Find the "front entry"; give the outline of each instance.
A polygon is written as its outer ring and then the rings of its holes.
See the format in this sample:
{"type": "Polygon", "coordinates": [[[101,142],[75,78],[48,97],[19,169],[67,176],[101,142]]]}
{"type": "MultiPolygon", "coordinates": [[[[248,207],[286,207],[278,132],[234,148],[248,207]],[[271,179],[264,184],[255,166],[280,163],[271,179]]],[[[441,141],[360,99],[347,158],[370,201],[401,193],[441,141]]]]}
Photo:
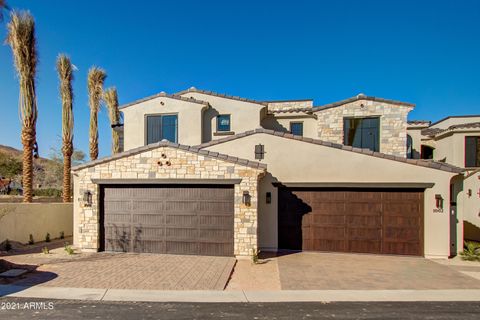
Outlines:
{"type": "Polygon", "coordinates": [[[314,188],[287,188],[281,187],[279,191],[278,226],[278,237],[279,249],[342,252],[411,255],[423,255],[423,203],[424,191],[417,189],[336,189],[314,188]]]}

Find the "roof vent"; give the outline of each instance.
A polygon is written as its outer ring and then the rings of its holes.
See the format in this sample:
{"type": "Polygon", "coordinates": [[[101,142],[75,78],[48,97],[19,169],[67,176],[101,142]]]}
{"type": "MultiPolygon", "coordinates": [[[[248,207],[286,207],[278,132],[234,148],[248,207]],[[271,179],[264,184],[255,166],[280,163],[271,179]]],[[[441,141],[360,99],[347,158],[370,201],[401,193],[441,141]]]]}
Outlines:
{"type": "Polygon", "coordinates": [[[194,91],[197,89],[193,86],[189,88],[190,91],[194,91]]]}
{"type": "Polygon", "coordinates": [[[367,96],[363,93],[359,93],[357,96],[357,98],[364,98],[367,96]]]}

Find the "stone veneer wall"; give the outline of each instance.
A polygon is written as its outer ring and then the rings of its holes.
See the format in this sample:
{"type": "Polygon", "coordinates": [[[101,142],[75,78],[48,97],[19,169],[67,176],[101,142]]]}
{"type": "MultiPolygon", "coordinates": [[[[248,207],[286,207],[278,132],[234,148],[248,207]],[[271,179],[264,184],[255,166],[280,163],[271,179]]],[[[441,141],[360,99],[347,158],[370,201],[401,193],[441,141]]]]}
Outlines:
{"type": "Polygon", "coordinates": [[[394,105],[375,101],[363,100],[359,100],[347,104],[319,111],[315,113],[318,118],[318,138],[321,140],[343,144],[343,119],[346,117],[369,117],[380,116],[380,152],[383,153],[402,157],[406,157],[407,114],[414,108],[409,106],[394,105]]]}
{"type": "Polygon", "coordinates": [[[257,187],[258,181],[263,174],[264,170],[244,166],[238,163],[227,162],[219,159],[171,147],[160,147],[156,149],[118,159],[75,171],[75,181],[78,185],[78,194],[73,195],[78,217],[75,218],[78,237],[74,243],[84,251],[97,251],[99,247],[99,185],[95,184],[91,179],[226,179],[242,179],[241,183],[234,186],[235,199],[234,204],[234,255],[252,255],[253,250],[257,249],[257,187]],[[85,207],[81,200],[83,193],[87,190],[93,193],[93,202],[91,207],[85,207]],[[251,206],[245,206],[242,202],[243,191],[248,190],[251,197],[251,206]],[[157,161],[170,161],[171,165],[158,166],[157,161]],[[166,159],[162,158],[162,154],[166,154],[166,159]]]}
{"type": "Polygon", "coordinates": [[[313,104],[313,100],[307,100],[303,101],[298,101],[270,102],[267,104],[269,112],[270,111],[282,111],[294,109],[305,108],[312,108],[313,104]]]}

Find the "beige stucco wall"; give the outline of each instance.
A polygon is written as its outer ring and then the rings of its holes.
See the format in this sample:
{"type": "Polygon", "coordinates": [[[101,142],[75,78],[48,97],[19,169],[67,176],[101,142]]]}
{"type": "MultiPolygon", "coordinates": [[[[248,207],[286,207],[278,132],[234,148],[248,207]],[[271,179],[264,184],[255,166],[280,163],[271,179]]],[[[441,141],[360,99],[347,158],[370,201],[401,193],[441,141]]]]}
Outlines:
{"type": "Polygon", "coordinates": [[[434,152],[434,160],[441,160],[446,159],[446,163],[447,163],[463,168],[465,167],[465,136],[480,136],[480,131],[462,131],[464,132],[454,131],[456,132],[447,133],[436,138],[434,142],[435,149],[434,152]]]}
{"type": "Polygon", "coordinates": [[[35,242],[44,241],[47,233],[49,233],[51,239],[59,238],[62,231],[65,236],[71,236],[73,231],[73,212],[72,203],[5,203],[0,205],[0,243],[6,239],[23,243],[28,243],[30,234],[32,234],[35,242]]]}
{"type": "Polygon", "coordinates": [[[146,138],[145,131],[146,121],[145,116],[151,114],[178,114],[178,144],[195,145],[202,143],[201,138],[202,118],[203,110],[207,108],[206,105],[165,97],[158,97],[153,99],[149,100],[121,109],[124,116],[124,151],[146,145],[146,138]],[[161,104],[163,101],[164,105],[161,104]]]}
{"type": "Polygon", "coordinates": [[[468,172],[463,182],[463,187],[457,198],[457,208],[462,220],[471,224],[472,225],[465,224],[465,239],[475,240],[480,241],[480,171],[476,171],[468,172]],[[471,192],[471,196],[469,196],[469,189],[471,192]]]}
{"type": "Polygon", "coordinates": [[[317,138],[317,122],[316,117],[311,115],[299,114],[287,114],[289,115],[281,114],[273,114],[269,115],[262,120],[261,124],[263,128],[281,132],[290,132],[290,122],[299,122],[303,123],[303,137],[317,138]]]}
{"type": "MultiPolygon", "coordinates": [[[[261,119],[264,114],[267,107],[263,105],[246,101],[242,101],[226,98],[195,92],[187,92],[181,95],[188,98],[192,97],[199,100],[208,102],[212,107],[205,112],[203,120],[202,142],[207,142],[216,139],[223,138],[224,136],[215,135],[217,125],[216,120],[216,116],[220,114],[227,114],[231,115],[231,131],[235,133],[239,133],[260,128],[261,119]]],[[[191,132],[193,135],[193,127],[191,132]]]]}
{"type": "Polygon", "coordinates": [[[453,117],[445,120],[439,123],[438,123],[431,125],[431,128],[447,129],[449,127],[453,125],[463,124],[467,123],[480,122],[480,116],[477,116],[473,117],[453,117]]]}
{"type": "Polygon", "coordinates": [[[254,159],[254,146],[260,143],[265,145],[265,159],[261,161],[266,163],[268,167],[268,174],[260,181],[259,190],[259,247],[266,249],[276,249],[278,244],[277,225],[277,189],[271,185],[271,181],[279,181],[285,183],[292,182],[379,183],[434,183],[434,187],[426,189],[425,193],[424,240],[424,252],[426,257],[447,257],[449,253],[449,212],[448,208],[450,180],[455,174],[433,169],[375,157],[310,143],[284,138],[262,133],[252,135],[239,139],[208,147],[208,150],[225,153],[248,159],[254,159]],[[445,208],[443,213],[434,213],[435,194],[440,194],[445,200],[445,208]],[[272,204],[265,204],[265,192],[272,192],[272,204]]]}
{"type": "Polygon", "coordinates": [[[202,179],[241,179],[240,184],[235,184],[234,215],[234,253],[238,256],[250,256],[257,247],[257,183],[264,170],[249,167],[173,147],[159,147],[159,148],[99,164],[95,166],[82,169],[74,172],[76,186],[74,195],[75,217],[75,245],[85,251],[97,251],[99,247],[99,186],[91,179],[129,179],[133,181],[137,179],[177,179],[179,183],[184,179],[198,179],[198,184],[202,183],[202,179]],[[86,207],[81,199],[82,194],[87,190],[93,193],[92,207],[86,207]],[[242,201],[243,191],[249,191],[251,198],[251,206],[246,206],[242,201]],[[157,161],[162,161],[163,165],[159,166],[157,161]],[[165,165],[166,161],[170,161],[171,165],[165,165]],[[166,158],[162,158],[162,154],[166,154],[166,158]]]}
{"type": "Polygon", "coordinates": [[[412,144],[413,158],[415,159],[419,159],[421,155],[421,149],[422,141],[421,139],[425,137],[420,133],[423,128],[409,128],[406,133],[412,137],[412,144]]]}
{"type": "Polygon", "coordinates": [[[322,140],[337,143],[343,143],[343,119],[346,117],[380,117],[380,135],[379,152],[404,157],[406,157],[406,140],[407,118],[408,114],[414,107],[389,104],[375,101],[365,100],[358,100],[343,105],[315,112],[318,117],[318,138],[322,140]]]}

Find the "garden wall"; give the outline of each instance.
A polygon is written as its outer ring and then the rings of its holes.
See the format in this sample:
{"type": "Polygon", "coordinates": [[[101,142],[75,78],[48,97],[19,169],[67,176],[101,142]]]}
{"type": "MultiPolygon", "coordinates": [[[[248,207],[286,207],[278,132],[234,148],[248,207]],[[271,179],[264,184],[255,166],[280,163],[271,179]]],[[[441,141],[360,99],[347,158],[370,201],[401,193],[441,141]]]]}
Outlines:
{"type": "Polygon", "coordinates": [[[50,234],[51,239],[59,238],[61,232],[64,232],[65,237],[73,235],[73,203],[0,203],[0,243],[7,239],[24,243],[28,243],[30,234],[32,234],[35,242],[44,241],[47,233],[50,234]]]}

